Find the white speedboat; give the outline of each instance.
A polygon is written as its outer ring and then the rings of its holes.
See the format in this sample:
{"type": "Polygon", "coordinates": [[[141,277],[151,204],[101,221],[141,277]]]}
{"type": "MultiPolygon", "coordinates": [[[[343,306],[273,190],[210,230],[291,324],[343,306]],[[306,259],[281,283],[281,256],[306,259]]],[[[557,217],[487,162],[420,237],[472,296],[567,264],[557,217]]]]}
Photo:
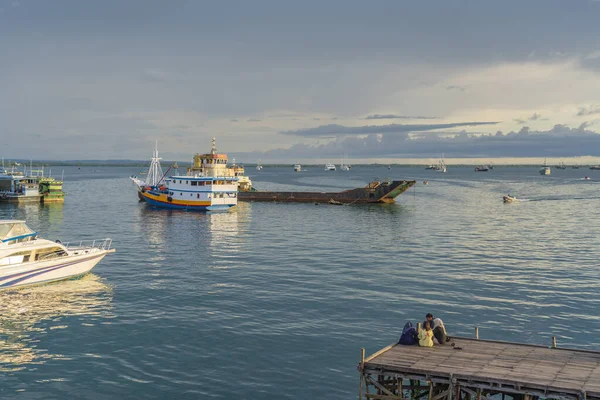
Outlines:
{"type": "Polygon", "coordinates": [[[516,197],[512,196],[509,194],[504,196],[503,195],[503,199],[504,203],[510,203],[519,201],[516,197]]]}
{"type": "Polygon", "coordinates": [[[294,167],[294,171],[297,172],[301,172],[302,170],[301,164],[295,164],[294,167]]]}
{"type": "Polygon", "coordinates": [[[116,250],[111,249],[112,239],[104,239],[89,241],[81,241],[74,245],[66,244],[37,237],[37,233],[29,228],[24,221],[16,220],[0,220],[0,290],[51,282],[81,276],[87,273],[101,260],[108,254],[116,250]]]}
{"type": "Polygon", "coordinates": [[[328,163],[325,166],[325,170],[328,171],[334,171],[336,170],[336,166],[334,164],[328,163]]]}

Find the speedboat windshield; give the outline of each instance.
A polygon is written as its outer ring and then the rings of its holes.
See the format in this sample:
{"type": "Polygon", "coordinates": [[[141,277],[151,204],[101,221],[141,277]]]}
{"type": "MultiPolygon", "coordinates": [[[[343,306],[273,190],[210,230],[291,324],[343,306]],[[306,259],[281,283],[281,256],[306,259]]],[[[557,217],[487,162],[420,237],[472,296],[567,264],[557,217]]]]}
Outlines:
{"type": "Polygon", "coordinates": [[[38,234],[29,228],[23,221],[0,221],[0,240],[3,242],[16,241],[14,240],[24,239],[26,240],[30,238],[34,237],[38,234]]]}

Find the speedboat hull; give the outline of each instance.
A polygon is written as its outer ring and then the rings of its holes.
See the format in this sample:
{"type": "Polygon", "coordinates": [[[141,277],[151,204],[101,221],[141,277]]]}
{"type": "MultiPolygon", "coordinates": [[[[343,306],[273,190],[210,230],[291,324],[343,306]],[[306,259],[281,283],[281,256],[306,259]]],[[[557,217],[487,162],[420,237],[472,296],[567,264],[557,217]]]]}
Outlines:
{"type": "Polygon", "coordinates": [[[114,249],[106,250],[91,251],[85,254],[54,259],[46,261],[34,262],[0,267],[0,290],[12,289],[18,287],[34,285],[69,279],[87,274],[90,270],[108,254],[114,252],[114,249]]]}
{"type": "Polygon", "coordinates": [[[509,196],[503,196],[503,199],[504,203],[508,203],[517,202],[518,200],[517,198],[509,196]]]}

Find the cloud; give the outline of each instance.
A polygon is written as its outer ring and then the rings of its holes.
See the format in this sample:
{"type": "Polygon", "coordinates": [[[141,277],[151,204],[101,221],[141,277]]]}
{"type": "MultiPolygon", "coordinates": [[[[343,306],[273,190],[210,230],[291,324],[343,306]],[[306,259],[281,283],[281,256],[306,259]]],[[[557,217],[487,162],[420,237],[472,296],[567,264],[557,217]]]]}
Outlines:
{"type": "Polygon", "coordinates": [[[230,122],[238,122],[238,120],[236,119],[230,119],[230,122]]]}
{"type": "Polygon", "coordinates": [[[576,116],[587,116],[591,115],[600,114],[600,105],[591,105],[588,107],[579,107],[579,111],[577,112],[576,116]]]}
{"type": "MultiPolygon", "coordinates": [[[[600,59],[600,50],[596,50],[586,55],[585,59],[587,60],[591,60],[600,59]]],[[[599,1],[600,3],[600,0],[599,1]]]]}
{"type": "Polygon", "coordinates": [[[518,131],[486,133],[458,132],[432,131],[419,135],[401,135],[386,133],[382,134],[372,133],[364,137],[348,137],[320,145],[297,144],[287,149],[276,149],[262,153],[262,157],[271,159],[302,158],[328,158],[346,154],[351,157],[363,158],[404,157],[410,158],[429,157],[443,152],[448,157],[563,157],[587,155],[600,156],[600,134],[587,129],[591,125],[587,122],[574,129],[560,123],[545,131],[532,131],[527,125],[518,131]]]}
{"type": "Polygon", "coordinates": [[[282,134],[309,137],[330,137],[333,135],[362,135],[376,133],[376,134],[389,133],[396,133],[394,134],[444,129],[459,127],[486,125],[492,125],[500,123],[498,122],[459,122],[455,123],[435,124],[400,124],[378,125],[361,126],[357,127],[351,127],[334,124],[324,125],[314,128],[284,131],[280,132],[282,134]]]}
{"type": "Polygon", "coordinates": [[[446,90],[452,91],[453,90],[463,92],[467,89],[466,88],[465,86],[457,85],[450,85],[446,87],[446,90]]]}
{"type": "Polygon", "coordinates": [[[162,70],[158,68],[148,68],[143,71],[142,75],[143,79],[148,81],[155,82],[165,82],[167,79],[167,74],[162,70]]]}
{"type": "Polygon", "coordinates": [[[531,116],[530,116],[528,120],[531,121],[535,121],[540,119],[541,117],[541,115],[537,113],[535,113],[531,116]]]}
{"type": "Polygon", "coordinates": [[[390,119],[438,119],[439,117],[417,116],[408,116],[402,115],[384,114],[385,115],[378,114],[374,114],[366,117],[365,120],[369,120],[390,119]]]}
{"type": "Polygon", "coordinates": [[[527,121],[536,121],[540,120],[541,121],[545,121],[549,119],[547,118],[542,118],[542,115],[538,113],[533,113],[533,114],[525,119],[521,118],[516,118],[512,120],[519,125],[523,125],[527,123],[527,121]]]}
{"type": "Polygon", "coordinates": [[[247,119],[247,122],[259,122],[262,120],[260,119],[250,118],[252,119],[247,119]]]}
{"type": "Polygon", "coordinates": [[[320,118],[316,117],[313,117],[315,118],[311,118],[316,121],[320,121],[320,118]]]}

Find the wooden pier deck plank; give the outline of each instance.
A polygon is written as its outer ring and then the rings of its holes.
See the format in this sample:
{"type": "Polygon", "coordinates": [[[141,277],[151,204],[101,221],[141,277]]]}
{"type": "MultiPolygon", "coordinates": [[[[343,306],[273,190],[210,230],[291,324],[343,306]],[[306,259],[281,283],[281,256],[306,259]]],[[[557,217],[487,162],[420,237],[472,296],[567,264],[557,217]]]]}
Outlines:
{"type": "Polygon", "coordinates": [[[527,389],[563,391],[569,393],[586,393],[587,398],[600,399],[600,352],[586,351],[556,348],[462,338],[454,338],[455,347],[448,344],[435,346],[431,348],[397,345],[371,359],[367,358],[363,368],[370,370],[386,370],[392,373],[409,375],[414,374],[426,375],[430,377],[459,377],[471,380],[486,380],[527,389]]]}

